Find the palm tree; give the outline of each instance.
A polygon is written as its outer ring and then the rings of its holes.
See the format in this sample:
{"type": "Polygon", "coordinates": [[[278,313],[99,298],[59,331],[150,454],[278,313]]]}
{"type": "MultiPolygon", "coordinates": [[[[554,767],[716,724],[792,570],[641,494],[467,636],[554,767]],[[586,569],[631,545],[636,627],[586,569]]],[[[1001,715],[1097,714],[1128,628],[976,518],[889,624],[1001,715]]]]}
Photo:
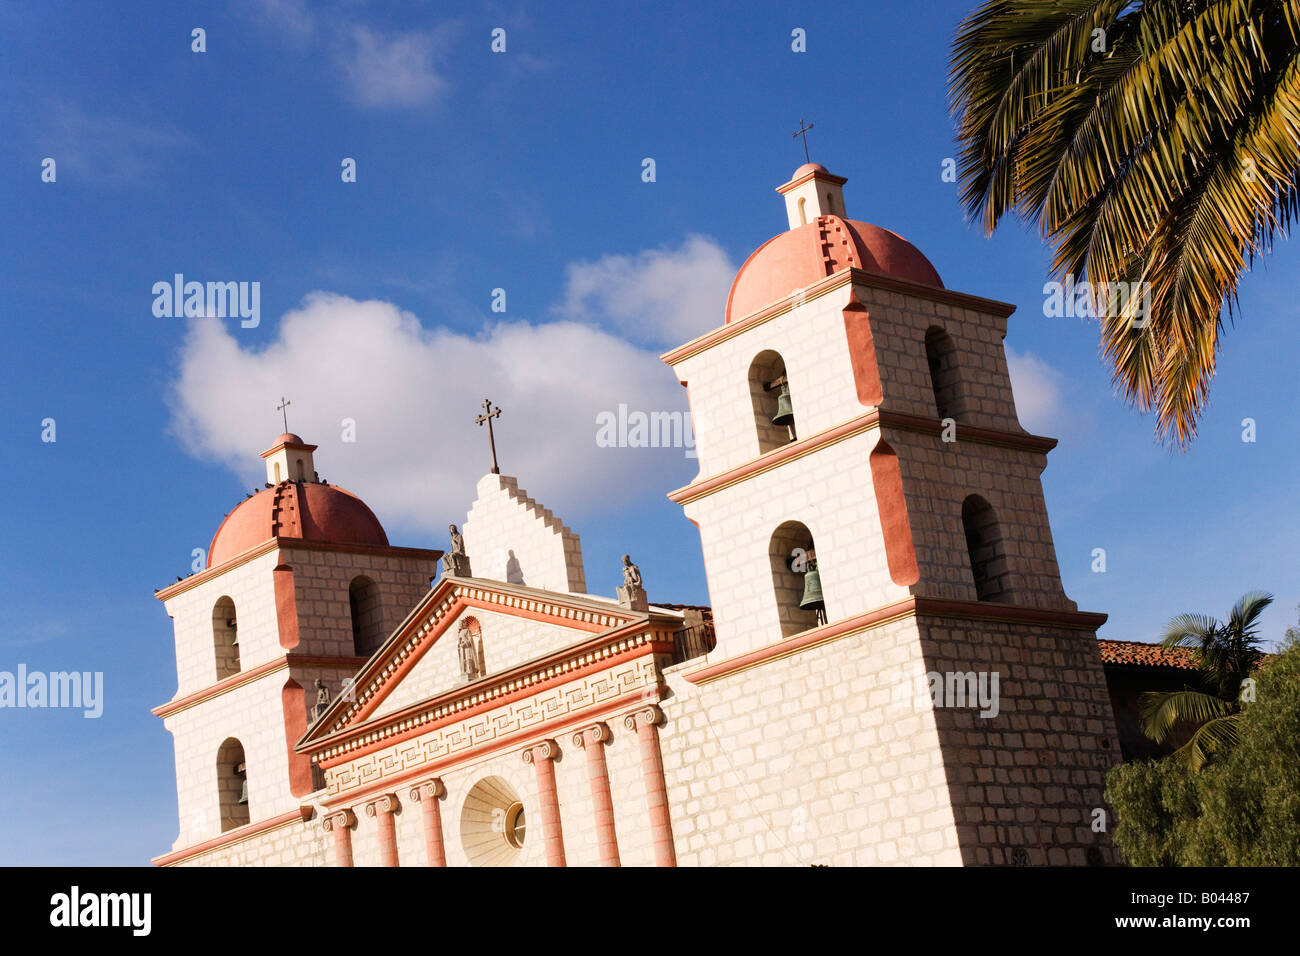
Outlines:
{"type": "Polygon", "coordinates": [[[1112,290],[1100,325],[1104,354],[1123,397],[1144,411],[1156,409],[1156,434],[1185,448],[1192,439],[1213,378],[1225,305],[1232,319],[1240,277],[1298,210],[1297,175],[1300,170],[1300,5],[1292,0],[987,0],[960,24],[951,55],[951,105],[957,124],[961,197],[967,213],[991,233],[1006,212],[1037,225],[1053,250],[1052,274],[1112,290]]]}
{"type": "Polygon", "coordinates": [[[1235,745],[1238,739],[1243,684],[1264,657],[1256,627],[1260,613],[1273,602],[1273,595],[1261,592],[1250,592],[1240,597],[1224,623],[1206,615],[1180,614],[1168,622],[1162,642],[1164,648],[1190,647],[1196,650],[1199,677],[1207,692],[1190,689],[1170,692],[1151,692],[1142,694],[1140,716],[1145,734],[1157,742],[1163,742],[1176,727],[1190,725],[1197,727],[1189,740],[1171,755],[1175,759],[1186,761],[1193,770],[1199,770],[1213,756],[1235,745]]]}

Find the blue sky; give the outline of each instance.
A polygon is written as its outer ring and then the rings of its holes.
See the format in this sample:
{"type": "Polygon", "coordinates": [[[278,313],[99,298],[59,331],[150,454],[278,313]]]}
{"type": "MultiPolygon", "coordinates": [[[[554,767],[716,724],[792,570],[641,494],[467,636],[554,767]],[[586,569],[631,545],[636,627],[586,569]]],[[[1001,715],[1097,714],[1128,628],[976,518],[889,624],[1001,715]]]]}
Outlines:
{"type": "Polygon", "coordinates": [[[397,544],[440,548],[446,523],[463,519],[487,451],[472,419],[485,393],[505,409],[497,435],[504,469],[582,534],[589,587],[612,592],[624,550],[640,562],[652,599],[707,602],[696,531],[663,495],[695,474],[682,449],[595,449],[592,409],[684,407],[684,396],[657,352],[718,324],[729,274],[754,248],[785,226],[778,186],[804,158],[791,132],[806,118],[813,157],[845,177],[848,214],[899,231],[927,254],[950,288],[1018,304],[1006,336],[1025,427],[1061,439],[1043,478],[1066,592],[1083,608],[1110,614],[1102,636],[1151,641],[1171,614],[1189,609],[1221,615],[1246,589],[1277,594],[1263,628],[1274,639],[1295,619],[1300,559],[1294,371],[1300,364],[1293,275],[1300,250],[1287,244],[1246,278],[1198,440],[1185,455],[1154,443],[1151,422],[1115,399],[1090,323],[1043,317],[1044,246],[1013,222],[990,240],[966,224],[941,164],[954,153],[945,87],[948,43],[969,2],[888,4],[565,4],[562,14],[523,4],[278,3],[112,5],[9,3],[0,9],[0,165],[0,285],[6,310],[0,425],[7,451],[0,522],[0,669],[104,671],[105,714],[93,721],[74,711],[0,711],[0,863],[141,863],[170,848],[176,829],[171,738],[149,712],[176,688],[171,624],[151,592],[189,570],[192,548],[206,548],[223,515],[262,479],[257,454],[281,429],[276,401],[290,395],[290,427],[317,443],[320,474],[366,497],[397,544]],[[194,279],[261,282],[261,324],[154,317],[152,284],[180,272],[194,279]],[[342,417],[358,421],[357,443],[339,441],[342,417]],[[793,28],[806,28],[808,53],[791,52],[793,28]],[[340,181],[344,157],[357,160],[357,183],[340,181]],[[1089,571],[1096,547],[1107,549],[1107,573],[1089,571]],[[40,181],[44,157],[57,160],[57,182],[40,181]],[[192,28],[205,28],[207,52],[191,52],[192,28]],[[488,49],[495,27],[506,29],[506,53],[488,49]],[[1257,421],[1257,442],[1240,440],[1245,417],[1257,421]],[[56,420],[57,442],[41,442],[44,418],[56,420]],[[506,289],[506,312],[490,311],[495,288],[506,289]],[[641,181],[643,158],[655,159],[656,182],[641,181]]]}

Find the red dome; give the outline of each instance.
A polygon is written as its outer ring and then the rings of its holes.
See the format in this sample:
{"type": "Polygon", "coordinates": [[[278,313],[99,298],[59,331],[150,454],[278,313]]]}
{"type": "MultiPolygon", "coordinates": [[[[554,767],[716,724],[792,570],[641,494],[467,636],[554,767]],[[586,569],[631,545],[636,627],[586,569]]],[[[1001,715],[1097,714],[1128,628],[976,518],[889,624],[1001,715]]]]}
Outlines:
{"type": "Polygon", "coordinates": [[[312,482],[286,482],[264,490],[240,503],[226,518],[216,532],[208,552],[208,567],[215,567],[247,550],[278,536],[342,544],[388,546],[386,532],[371,510],[355,495],[339,487],[312,482]]]}
{"type": "Polygon", "coordinates": [[[753,253],[739,271],[731,287],[725,321],[743,318],[827,277],[849,267],[939,288],[945,287],[935,268],[915,246],[891,231],[863,222],[827,215],[774,237],[753,253]]]}

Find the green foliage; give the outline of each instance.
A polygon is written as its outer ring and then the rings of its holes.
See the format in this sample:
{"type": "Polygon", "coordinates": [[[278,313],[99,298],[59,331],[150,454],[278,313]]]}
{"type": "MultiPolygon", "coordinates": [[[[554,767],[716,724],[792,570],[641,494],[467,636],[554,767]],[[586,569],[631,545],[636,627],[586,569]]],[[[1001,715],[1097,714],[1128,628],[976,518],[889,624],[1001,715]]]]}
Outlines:
{"type": "Polygon", "coordinates": [[[1107,286],[1135,283],[1149,295],[1149,307],[1139,308],[1126,296],[1122,309],[1102,317],[1102,346],[1122,393],[1142,409],[1155,408],[1157,433],[1184,446],[1193,438],[1215,368],[1224,306],[1233,309],[1240,276],[1287,228],[1300,207],[1300,2],[1284,0],[986,0],[961,23],[953,44],[949,94],[957,125],[961,198],[969,214],[991,232],[1007,214],[1036,224],[1053,249],[1052,273],[1107,286]]]}
{"type": "Polygon", "coordinates": [[[1185,762],[1172,759],[1122,764],[1107,775],[1106,799],[1116,813],[1115,843],[1128,864],[1140,866],[1300,866],[1300,645],[1284,650],[1257,673],[1257,702],[1246,705],[1239,716],[1239,743],[1219,760],[1196,772],[1185,762]]]}
{"type": "Polygon", "coordinates": [[[1224,754],[1238,743],[1242,686],[1264,658],[1257,626],[1260,615],[1273,602],[1273,596],[1264,592],[1248,592],[1234,605],[1225,623],[1205,615],[1181,614],[1169,621],[1162,642],[1163,648],[1193,648],[1196,653],[1199,680],[1213,692],[1209,694],[1190,689],[1142,695],[1140,717],[1145,735],[1158,742],[1164,741],[1179,725],[1190,725],[1196,729],[1188,741],[1173,754],[1174,759],[1188,763],[1192,770],[1200,770],[1207,762],[1224,754]]]}

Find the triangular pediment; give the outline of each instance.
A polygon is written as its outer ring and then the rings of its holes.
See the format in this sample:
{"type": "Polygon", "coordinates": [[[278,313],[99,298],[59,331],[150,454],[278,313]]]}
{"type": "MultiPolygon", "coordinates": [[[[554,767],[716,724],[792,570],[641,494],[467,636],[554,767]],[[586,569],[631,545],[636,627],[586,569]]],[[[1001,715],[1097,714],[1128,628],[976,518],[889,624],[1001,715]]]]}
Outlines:
{"type": "Polygon", "coordinates": [[[482,683],[491,684],[494,675],[583,643],[605,633],[645,619],[649,616],[600,599],[472,578],[444,577],[357,675],[349,694],[339,697],[304,737],[299,746],[382,719],[434,697],[482,683]],[[463,647],[462,632],[469,637],[477,676],[471,681],[465,679],[467,654],[463,647]]]}

